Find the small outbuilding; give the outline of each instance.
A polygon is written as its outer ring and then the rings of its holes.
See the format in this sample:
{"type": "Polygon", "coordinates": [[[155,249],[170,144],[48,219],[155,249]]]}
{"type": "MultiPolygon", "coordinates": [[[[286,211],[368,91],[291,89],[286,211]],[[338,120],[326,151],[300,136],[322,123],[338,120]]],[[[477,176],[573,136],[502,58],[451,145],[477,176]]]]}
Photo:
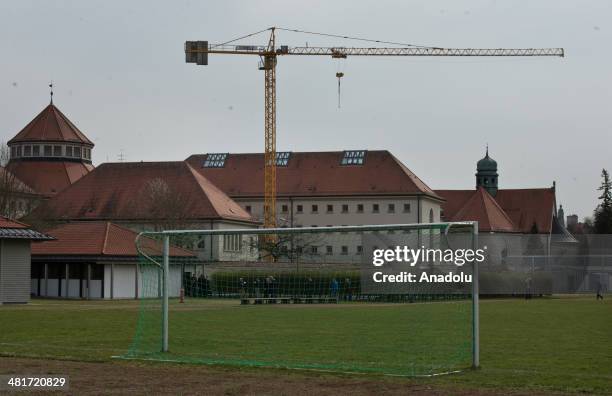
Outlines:
{"type": "MultiPolygon", "coordinates": [[[[94,299],[132,299],[140,297],[141,280],[139,273],[139,255],[135,246],[136,232],[113,223],[101,221],[82,221],[62,224],[47,231],[55,239],[34,245],[32,252],[32,264],[31,287],[32,295],[42,297],[94,299]]],[[[192,251],[172,246],[170,250],[170,256],[173,263],[193,260],[197,257],[192,251]]],[[[170,294],[177,297],[181,286],[181,266],[173,265],[170,274],[170,294]]],[[[142,242],[147,251],[161,253],[162,244],[150,238],[143,238],[142,242]]]]}
{"type": "Polygon", "coordinates": [[[15,303],[28,303],[30,298],[30,276],[31,254],[31,241],[44,241],[52,239],[48,236],[32,229],[26,224],[11,220],[0,216],[0,304],[15,303]]]}

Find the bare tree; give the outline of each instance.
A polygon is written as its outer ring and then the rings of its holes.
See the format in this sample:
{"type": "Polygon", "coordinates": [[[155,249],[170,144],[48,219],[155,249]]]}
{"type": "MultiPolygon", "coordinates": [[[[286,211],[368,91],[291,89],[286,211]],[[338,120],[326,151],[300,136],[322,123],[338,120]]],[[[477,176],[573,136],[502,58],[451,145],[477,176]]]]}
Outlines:
{"type": "Polygon", "coordinates": [[[38,194],[20,180],[11,172],[6,168],[10,159],[10,149],[3,141],[0,145],[0,215],[13,219],[21,218],[31,212],[38,204],[41,198],[38,194]]]}
{"type": "MultiPolygon", "coordinates": [[[[192,216],[191,212],[194,203],[193,198],[178,191],[161,178],[155,178],[146,182],[139,194],[139,198],[134,202],[135,210],[142,218],[150,220],[155,230],[158,231],[170,229],[184,229],[189,228],[192,216]]],[[[192,249],[197,242],[195,236],[185,236],[173,238],[173,243],[179,246],[192,249]]]]}

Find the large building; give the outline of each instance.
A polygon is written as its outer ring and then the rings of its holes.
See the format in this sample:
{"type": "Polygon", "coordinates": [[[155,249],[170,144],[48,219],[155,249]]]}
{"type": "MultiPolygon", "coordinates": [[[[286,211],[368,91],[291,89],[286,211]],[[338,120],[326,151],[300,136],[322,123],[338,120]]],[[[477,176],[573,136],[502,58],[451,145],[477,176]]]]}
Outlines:
{"type": "Polygon", "coordinates": [[[487,149],[485,157],[477,162],[477,167],[475,189],[463,190],[435,190],[436,193],[444,199],[442,218],[446,221],[479,221],[480,231],[485,232],[529,234],[566,234],[559,221],[557,213],[555,184],[548,188],[511,189],[499,189],[499,181],[498,166],[496,161],[490,157],[487,149]]]}
{"type": "MultiPolygon", "coordinates": [[[[95,299],[114,299],[137,298],[146,294],[140,288],[146,286],[138,266],[140,258],[135,244],[136,232],[109,222],[96,221],[64,223],[47,231],[54,239],[32,245],[32,264],[31,291],[32,295],[42,297],[95,299]]],[[[188,263],[196,257],[193,252],[171,245],[169,254],[173,263],[188,263]]],[[[162,249],[162,243],[143,236],[138,243],[147,254],[160,257],[162,249]]],[[[172,265],[170,276],[170,296],[178,296],[181,282],[181,265],[172,265]]]]}
{"type": "MultiPolygon", "coordinates": [[[[184,161],[165,162],[104,163],[73,185],[42,204],[31,215],[47,222],[110,221],[138,231],[159,231],[165,229],[216,229],[251,228],[259,226],[247,212],[218,188],[184,161]]],[[[222,259],[226,253],[233,253],[229,248],[229,241],[202,238],[194,241],[189,247],[197,250],[202,258],[213,259],[222,259]]]]}
{"type": "MultiPolygon", "coordinates": [[[[348,150],[331,152],[277,152],[277,221],[280,227],[311,227],[353,225],[418,223],[440,221],[440,209],[443,199],[430,188],[389,151],[348,150]]],[[[264,190],[264,154],[240,154],[210,153],[190,156],[186,161],[194,169],[215,184],[256,219],[263,220],[264,190]]]]}
{"type": "Polygon", "coordinates": [[[92,151],[94,144],[51,102],[14,137],[7,142],[10,149],[10,160],[7,165],[7,169],[17,178],[35,192],[45,198],[54,196],[93,170],[92,159],[92,151]]]}

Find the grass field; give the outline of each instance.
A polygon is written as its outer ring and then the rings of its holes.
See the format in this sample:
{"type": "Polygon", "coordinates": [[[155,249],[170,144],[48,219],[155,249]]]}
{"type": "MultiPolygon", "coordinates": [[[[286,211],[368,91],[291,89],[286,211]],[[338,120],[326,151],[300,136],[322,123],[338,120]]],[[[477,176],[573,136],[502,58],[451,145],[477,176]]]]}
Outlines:
{"type": "MultiPolygon", "coordinates": [[[[378,305],[341,304],[330,306],[239,306],[236,301],[199,300],[179,306],[175,303],[171,313],[171,358],[181,357],[233,363],[298,366],[328,368],[346,371],[359,367],[363,371],[399,373],[410,369],[419,356],[429,356],[437,362],[444,354],[450,366],[469,364],[469,345],[464,345],[469,339],[469,304],[464,302],[378,305]],[[311,329],[318,329],[314,338],[311,329]]],[[[463,390],[477,390],[534,392],[589,393],[612,394],[612,305],[608,299],[603,303],[591,298],[548,298],[528,300],[485,300],[481,302],[481,369],[432,378],[393,380],[463,390]]],[[[133,301],[103,302],[34,300],[29,306],[0,306],[0,355],[9,356],[106,362],[113,356],[125,354],[134,336],[139,304],[133,301]]],[[[430,365],[430,361],[420,361],[421,368],[430,365]]]]}

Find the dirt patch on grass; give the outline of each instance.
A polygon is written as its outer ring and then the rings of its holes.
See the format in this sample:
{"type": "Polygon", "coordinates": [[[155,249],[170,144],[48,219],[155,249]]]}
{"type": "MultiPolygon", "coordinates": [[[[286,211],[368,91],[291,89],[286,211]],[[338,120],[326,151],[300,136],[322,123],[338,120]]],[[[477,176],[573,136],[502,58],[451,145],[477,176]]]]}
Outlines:
{"type": "Polygon", "coordinates": [[[435,385],[435,380],[422,380],[360,376],[345,376],[311,373],[294,372],[282,370],[238,369],[202,366],[154,364],[135,362],[116,361],[99,363],[0,357],[0,374],[33,375],[68,375],[70,379],[70,394],[86,395],[91,394],[172,394],[193,395],[197,394],[216,395],[289,395],[348,394],[352,396],[367,395],[409,395],[425,396],[454,394],[455,395],[535,395],[532,391],[515,392],[488,389],[480,390],[435,385]]]}

